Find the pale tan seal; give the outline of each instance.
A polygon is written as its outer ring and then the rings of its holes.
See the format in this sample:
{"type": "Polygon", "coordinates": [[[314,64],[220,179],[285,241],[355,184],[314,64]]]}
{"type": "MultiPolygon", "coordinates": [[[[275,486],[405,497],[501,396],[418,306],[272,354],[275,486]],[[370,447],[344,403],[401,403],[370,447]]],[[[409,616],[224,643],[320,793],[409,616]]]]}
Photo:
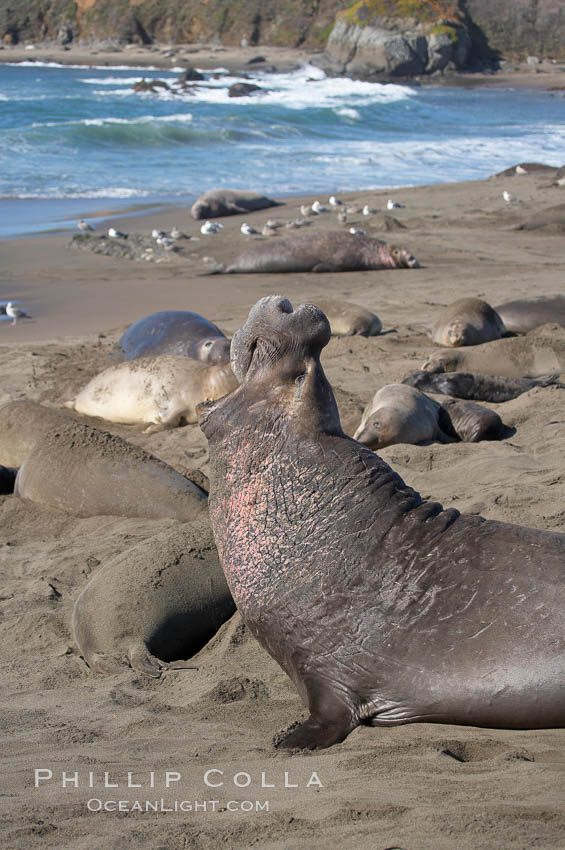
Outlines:
{"type": "Polygon", "coordinates": [[[466,372],[502,376],[511,378],[538,377],[559,373],[565,368],[565,329],[554,324],[539,327],[522,336],[499,339],[484,345],[452,350],[439,349],[431,353],[423,364],[421,369],[432,372],[466,372]]]}
{"type": "Polygon", "coordinates": [[[192,206],[191,211],[192,217],[198,220],[246,213],[281,205],[280,203],[259,193],[241,190],[215,189],[207,192],[200,196],[192,206]]]}
{"type": "Polygon", "coordinates": [[[439,345],[454,347],[476,345],[501,338],[506,332],[504,322],[492,307],[486,302],[477,298],[464,298],[454,302],[444,309],[432,328],[431,337],[433,342],[439,345]]]}
{"type": "Polygon", "coordinates": [[[518,299],[504,303],[496,307],[496,311],[502,319],[508,331],[515,333],[526,333],[535,328],[548,323],[556,323],[565,328],[565,295],[561,294],[543,296],[532,299],[518,299]]]}
{"type": "MultiPolygon", "coordinates": [[[[398,443],[416,444],[429,441],[451,442],[456,440],[455,436],[444,431],[440,421],[442,417],[442,409],[441,405],[418,390],[405,384],[390,384],[378,390],[370,403],[365,409],[361,422],[354,435],[354,439],[374,450],[398,443]]],[[[444,424],[449,429],[449,420],[445,419],[444,424]]]]}
{"type": "Polygon", "coordinates": [[[66,405],[84,415],[99,417],[108,421],[125,424],[148,424],[147,433],[164,428],[176,427],[182,423],[192,423],[197,421],[196,406],[204,401],[219,399],[237,387],[238,383],[229,364],[209,365],[184,357],[168,355],[142,357],[112,366],[97,375],[66,405]]]}
{"type": "Polygon", "coordinates": [[[75,639],[86,662],[96,672],[115,673],[130,665],[136,672],[155,677],[160,676],[163,668],[184,666],[173,661],[188,658],[197,652],[236,610],[219,561],[208,519],[203,518],[159,534],[132,547],[111,560],[94,574],[76,601],[72,620],[75,639]]]}
{"type": "Polygon", "coordinates": [[[337,299],[315,298],[311,300],[324,312],[330,323],[332,336],[345,336],[358,335],[366,337],[378,335],[382,329],[382,323],[379,317],[362,306],[337,299]]]}

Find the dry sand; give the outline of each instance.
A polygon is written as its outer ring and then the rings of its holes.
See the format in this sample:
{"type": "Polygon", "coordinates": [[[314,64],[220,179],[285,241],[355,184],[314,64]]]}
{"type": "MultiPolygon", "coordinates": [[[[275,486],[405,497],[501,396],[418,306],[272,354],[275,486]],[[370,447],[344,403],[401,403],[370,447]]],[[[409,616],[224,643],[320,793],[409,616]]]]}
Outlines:
{"type": "MultiPolygon", "coordinates": [[[[0,499],[2,730],[2,845],[6,848],[250,848],[406,848],[565,848],[565,730],[509,731],[426,724],[384,729],[358,728],[344,742],[322,753],[285,755],[273,750],[272,736],[305,713],[290,682],[234,617],[196,658],[197,670],[168,672],[158,681],[127,672],[109,677],[90,673],[77,653],[69,626],[73,604],[90,576],[119,553],[160,532],[175,527],[175,522],[101,517],[78,519],[7,496],[0,499]],[[198,811],[148,813],[88,812],[87,801],[161,801],[170,809],[176,801],[198,801],[198,811]],[[51,770],[54,778],[34,788],[34,769],[51,770]],[[62,772],[78,773],[79,787],[62,787],[62,772]],[[181,779],[164,788],[165,770],[181,773],[181,779]],[[230,810],[233,801],[250,801],[253,811],[230,810]],[[127,771],[142,788],[127,788],[127,771]],[[104,788],[104,772],[119,788],[104,788]]],[[[125,324],[160,308],[182,308],[200,311],[230,333],[242,323],[251,304],[266,293],[282,293],[295,302],[331,296],[345,298],[375,311],[383,320],[383,336],[331,339],[322,361],[336,392],[346,430],[352,434],[364,405],[379,387],[419,367],[432,348],[426,333],[441,307],[462,296],[479,296],[494,304],[513,298],[562,292],[565,246],[562,236],[512,230],[513,224],[565,199],[563,187],[550,187],[547,177],[517,176],[475,182],[350,195],[360,209],[366,201],[381,212],[371,217],[350,216],[369,232],[410,248],[422,264],[421,270],[328,274],[249,275],[201,277],[205,256],[223,261],[257,238],[240,235],[241,217],[225,218],[222,234],[192,243],[189,257],[160,264],[129,261],[68,249],[69,235],[1,242],[4,272],[0,295],[20,299],[35,319],[13,326],[0,322],[0,402],[23,397],[56,406],[108,363],[107,354],[125,324]],[[384,234],[382,211],[390,195],[407,205],[394,213],[407,229],[384,234]],[[502,199],[505,188],[521,200],[508,207],[502,199]]],[[[486,517],[565,532],[565,394],[552,387],[535,389],[513,401],[493,406],[515,433],[498,443],[390,447],[380,453],[406,480],[426,496],[486,517]]],[[[207,446],[197,425],[151,435],[128,425],[111,428],[182,470],[207,467],[207,446]]],[[[185,208],[150,217],[118,220],[115,226],[139,233],[175,224],[194,235],[200,230],[185,208]]],[[[246,216],[251,224],[296,217],[300,201],[294,198],[283,207],[246,216]]],[[[337,226],[333,213],[312,220],[310,232],[337,226]]]]}

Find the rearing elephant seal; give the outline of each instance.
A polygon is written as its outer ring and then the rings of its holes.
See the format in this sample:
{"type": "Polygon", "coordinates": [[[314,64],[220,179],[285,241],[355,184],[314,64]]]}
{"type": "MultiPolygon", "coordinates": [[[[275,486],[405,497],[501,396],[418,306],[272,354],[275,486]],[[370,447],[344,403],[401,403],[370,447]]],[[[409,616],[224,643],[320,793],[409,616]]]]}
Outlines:
{"type": "Polygon", "coordinates": [[[419,264],[410,252],[377,239],[363,234],[353,234],[339,230],[305,234],[266,243],[254,245],[240,255],[229,266],[219,265],[206,274],[257,273],[334,272],[407,268],[418,268],[419,264]]]}
{"type": "Polygon", "coordinates": [[[232,365],[242,385],[227,398],[202,408],[201,425],[208,439],[212,471],[210,516],[221,562],[235,602],[251,632],[293,680],[310,713],[309,718],[282,741],[284,748],[324,748],[343,740],[358,724],[386,726],[418,721],[454,723],[503,728],[565,727],[565,535],[486,520],[424,500],[375,454],[343,434],[332,390],[320,365],[320,352],[330,339],[330,326],[321,310],[308,303],[295,309],[283,296],[261,298],[232,340],[232,365]]]}
{"type": "Polygon", "coordinates": [[[126,330],[116,345],[113,356],[116,361],[134,359],[145,356],[165,354],[193,358],[209,364],[229,363],[230,342],[219,328],[203,316],[190,311],[168,310],[152,314],[136,321],[126,330]]]}
{"type": "Polygon", "coordinates": [[[246,213],[281,205],[280,203],[258,193],[238,190],[216,189],[207,192],[200,196],[192,206],[191,211],[192,217],[199,220],[246,213]]]}
{"type": "Polygon", "coordinates": [[[189,657],[199,650],[236,610],[219,562],[208,520],[203,518],[149,538],[114,558],[93,576],[76,601],[73,613],[73,628],[75,639],[88,666],[97,672],[115,673],[128,666],[141,673],[154,677],[160,676],[163,669],[167,669],[171,660],[189,657]]]}
{"type": "Polygon", "coordinates": [[[67,406],[84,415],[100,417],[115,423],[131,424],[148,423],[147,433],[164,428],[176,427],[182,422],[191,423],[197,421],[196,406],[206,399],[218,399],[235,388],[237,383],[229,363],[210,366],[187,358],[164,355],[153,357],[145,357],[124,362],[108,368],[93,378],[67,406]]]}
{"type": "Polygon", "coordinates": [[[440,345],[453,347],[475,345],[498,339],[506,333],[506,329],[502,320],[493,308],[485,301],[475,298],[464,298],[453,303],[443,310],[432,329],[431,336],[433,342],[440,345]]]}

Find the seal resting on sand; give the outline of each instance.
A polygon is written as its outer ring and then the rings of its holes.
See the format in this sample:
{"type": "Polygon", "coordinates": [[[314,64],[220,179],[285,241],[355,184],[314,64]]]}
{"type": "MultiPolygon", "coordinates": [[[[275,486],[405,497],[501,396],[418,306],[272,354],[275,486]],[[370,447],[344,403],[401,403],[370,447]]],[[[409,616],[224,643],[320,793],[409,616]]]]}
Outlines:
{"type": "Polygon", "coordinates": [[[565,330],[556,324],[540,326],[524,336],[499,339],[486,344],[453,350],[439,350],[432,352],[422,366],[423,370],[434,372],[453,372],[458,371],[502,376],[511,378],[532,377],[541,377],[560,373],[565,366],[565,330]]]}
{"type": "Polygon", "coordinates": [[[282,205],[276,201],[258,193],[247,191],[223,189],[216,189],[207,192],[200,196],[190,209],[192,217],[199,220],[245,213],[282,205]]]}
{"type": "Polygon", "coordinates": [[[508,331],[515,333],[526,333],[535,328],[548,323],[556,323],[565,328],[565,295],[557,295],[551,296],[545,296],[533,299],[519,299],[501,304],[495,308],[505,325],[508,331]]]}
{"type": "Polygon", "coordinates": [[[146,433],[197,421],[196,406],[205,400],[215,400],[230,392],[238,385],[229,363],[210,366],[184,357],[157,355],[128,361],[112,366],[95,376],[66,406],[84,415],[99,417],[111,422],[127,424],[149,423],[146,433]]]}
{"type": "Polygon", "coordinates": [[[325,314],[330,323],[332,336],[346,336],[357,335],[366,337],[379,335],[382,329],[382,323],[379,317],[370,311],[358,305],[337,299],[322,299],[316,298],[315,302],[325,314]]]}
{"type": "Polygon", "coordinates": [[[444,418],[441,405],[418,390],[404,384],[390,384],[379,389],[365,410],[360,423],[354,435],[354,439],[374,450],[398,443],[415,444],[432,441],[453,442],[456,438],[452,431],[449,420],[444,418]]]}
{"type": "Polygon", "coordinates": [[[533,217],[515,227],[515,230],[522,231],[529,231],[542,230],[546,233],[558,235],[565,233],[565,203],[537,212],[533,217]]]}
{"type": "Polygon", "coordinates": [[[242,385],[228,397],[201,409],[201,425],[209,441],[212,472],[210,516],[219,554],[232,595],[248,627],[294,682],[311,715],[278,744],[287,748],[325,748],[343,740],[358,724],[386,726],[418,721],[452,723],[504,728],[541,728],[565,726],[565,535],[486,520],[424,501],[379,456],[343,434],[332,390],[320,365],[320,352],[330,339],[330,325],[321,311],[311,304],[296,309],[282,296],[261,298],[232,340],[232,365],[242,385]]]}
{"type": "Polygon", "coordinates": [[[339,230],[314,233],[309,233],[266,243],[256,244],[241,254],[230,265],[220,265],[205,274],[316,272],[335,272],[405,268],[416,268],[420,265],[409,251],[363,234],[353,234],[339,230]]]}
{"type": "Polygon", "coordinates": [[[486,302],[477,298],[463,298],[449,305],[441,314],[433,326],[431,334],[432,341],[439,345],[454,347],[476,345],[498,339],[506,333],[506,329],[502,320],[493,308],[486,302]]]}
{"type": "Polygon", "coordinates": [[[534,379],[524,378],[509,378],[500,376],[475,374],[467,372],[432,372],[424,370],[420,370],[403,379],[402,383],[415,387],[424,392],[438,393],[465,399],[498,403],[513,399],[537,386],[549,386],[554,385],[565,389],[565,384],[558,381],[556,375],[550,375],[543,378],[534,379]]]}
{"type": "Polygon", "coordinates": [[[229,363],[230,342],[219,328],[203,316],[190,311],[168,310],[152,314],[136,321],[126,330],[116,345],[113,357],[116,361],[134,359],[145,356],[165,354],[193,358],[209,364],[229,363]]]}
{"type": "Polygon", "coordinates": [[[498,413],[472,401],[464,401],[440,396],[436,399],[441,405],[444,415],[448,417],[453,431],[462,442],[477,442],[485,440],[496,440],[501,439],[506,431],[506,427],[498,413]]]}
{"type": "Polygon", "coordinates": [[[113,515],[130,517],[171,518],[185,522],[193,519],[206,509],[207,493],[195,483],[156,457],[115,435],[69,419],[67,423],[47,431],[38,438],[19,469],[16,479],[14,493],[22,499],[49,506],[79,517],[102,515],[113,515]]]}
{"type": "Polygon", "coordinates": [[[94,574],[76,601],[72,620],[75,639],[87,664],[96,672],[115,673],[129,665],[137,672],[154,677],[160,676],[163,668],[184,666],[168,662],[194,655],[236,610],[220,565],[208,520],[204,518],[154,536],[120,554],[94,574]]]}

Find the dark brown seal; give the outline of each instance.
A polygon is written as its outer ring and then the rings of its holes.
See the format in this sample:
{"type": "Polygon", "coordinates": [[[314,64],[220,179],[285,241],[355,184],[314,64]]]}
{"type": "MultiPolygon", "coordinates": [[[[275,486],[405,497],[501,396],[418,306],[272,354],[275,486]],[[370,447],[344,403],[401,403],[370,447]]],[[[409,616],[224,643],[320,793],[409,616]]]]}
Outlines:
{"type": "Polygon", "coordinates": [[[200,196],[191,208],[191,213],[194,219],[206,219],[245,213],[282,205],[278,202],[259,193],[238,190],[216,189],[207,192],[200,196]]]}
{"type": "Polygon", "coordinates": [[[201,315],[190,311],[166,310],[143,317],[132,324],[124,333],[116,345],[113,357],[116,361],[136,359],[144,356],[165,354],[193,358],[209,364],[229,363],[230,342],[216,325],[201,315]]]}
{"type": "Polygon", "coordinates": [[[557,375],[551,375],[537,379],[529,378],[509,378],[501,376],[476,374],[468,372],[432,372],[420,370],[403,379],[402,383],[407,384],[424,392],[444,394],[458,398],[496,403],[504,402],[513,399],[537,386],[545,387],[552,385],[565,389],[565,384],[560,382],[557,375]]]}
{"type": "Polygon", "coordinates": [[[487,520],[425,501],[374,453],[342,433],[333,393],[320,364],[320,352],[330,339],[330,326],[322,312],[311,304],[294,309],[287,299],[273,295],[259,300],[232,341],[232,363],[242,386],[228,397],[203,409],[200,422],[209,441],[212,471],[210,515],[220,558],[234,599],[249,629],[289,675],[309,709],[310,717],[281,742],[285,748],[322,748],[338,743],[360,724],[387,726],[418,721],[454,723],[503,728],[540,728],[565,726],[565,535],[487,520]]]}
{"type": "Polygon", "coordinates": [[[370,236],[339,231],[328,231],[314,234],[310,233],[254,245],[240,255],[229,266],[219,265],[208,274],[255,273],[335,272],[406,268],[417,268],[419,264],[410,252],[370,236]]]}

